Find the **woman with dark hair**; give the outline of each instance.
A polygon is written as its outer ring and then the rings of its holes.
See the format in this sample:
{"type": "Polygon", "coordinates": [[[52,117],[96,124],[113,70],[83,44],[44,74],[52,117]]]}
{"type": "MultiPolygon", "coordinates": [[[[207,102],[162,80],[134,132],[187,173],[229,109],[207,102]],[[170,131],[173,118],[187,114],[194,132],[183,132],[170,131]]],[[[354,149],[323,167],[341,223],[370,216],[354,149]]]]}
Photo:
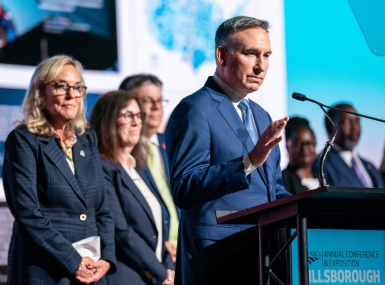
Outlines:
{"type": "Polygon", "coordinates": [[[96,134],[87,127],[84,109],[84,97],[86,90],[84,83],[81,63],[63,54],[46,60],[38,65],[33,75],[23,103],[24,118],[20,123],[9,135],[5,143],[5,154],[3,168],[3,183],[8,205],[15,219],[8,259],[8,284],[106,284],[104,275],[115,271],[115,251],[113,229],[113,218],[108,208],[106,191],[97,145],[96,134]],[[75,249],[74,244],[88,238],[98,240],[100,245],[94,247],[96,255],[89,251],[84,254],[75,249]]]}
{"type": "Polygon", "coordinates": [[[285,129],[286,147],[289,157],[289,163],[286,169],[282,173],[283,184],[290,193],[295,194],[317,188],[319,185],[318,179],[316,179],[312,172],[313,163],[316,158],[316,150],[315,152],[316,140],[313,130],[310,128],[308,120],[298,117],[292,117],[288,122],[285,129]]]}
{"type": "Polygon", "coordinates": [[[166,229],[162,224],[162,210],[158,195],[149,185],[143,172],[145,162],[144,158],[143,147],[140,142],[141,127],[145,116],[141,109],[137,98],[125,91],[114,91],[101,96],[95,104],[91,112],[89,122],[96,132],[99,142],[99,152],[102,158],[102,162],[107,188],[110,207],[114,214],[117,258],[117,274],[108,277],[108,282],[115,285],[124,284],[140,285],[151,284],[171,285],[174,281],[174,265],[170,255],[165,246],[166,229]]]}

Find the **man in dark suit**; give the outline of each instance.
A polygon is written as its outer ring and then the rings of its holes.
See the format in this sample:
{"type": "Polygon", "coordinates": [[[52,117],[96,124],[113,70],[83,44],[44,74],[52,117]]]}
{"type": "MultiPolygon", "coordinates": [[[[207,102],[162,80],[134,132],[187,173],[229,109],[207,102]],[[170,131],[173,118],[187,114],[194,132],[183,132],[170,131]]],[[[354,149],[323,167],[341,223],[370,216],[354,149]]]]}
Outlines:
{"type": "Polygon", "coordinates": [[[269,64],[269,57],[272,53],[268,32],[269,23],[255,18],[240,16],[225,21],[218,27],[215,39],[216,71],[213,77],[209,77],[203,88],[182,100],[175,109],[170,117],[166,131],[167,154],[169,159],[171,188],[176,206],[182,209],[180,219],[175,284],[258,284],[258,265],[249,261],[251,256],[257,261],[258,251],[258,234],[256,225],[220,225],[216,223],[215,212],[219,210],[228,211],[237,211],[290,195],[282,186],[279,143],[282,139],[280,133],[288,121],[287,117],[283,119],[273,122],[267,112],[256,103],[248,99],[248,94],[258,90],[264,80],[269,64]]]}
{"type": "MultiPolygon", "coordinates": [[[[332,148],[325,161],[324,168],[324,175],[329,185],[351,187],[373,187],[384,188],[384,182],[380,173],[373,164],[365,160],[358,155],[356,148],[361,134],[360,117],[350,114],[331,109],[329,109],[328,114],[334,120],[338,127],[338,131],[332,148]]],[[[334,131],[334,127],[330,121],[325,116],[325,125],[329,138],[332,138],[334,131]]],[[[343,103],[334,106],[334,107],[352,112],[356,112],[352,105],[347,103],[343,103]]],[[[316,160],[314,167],[315,168],[319,160],[316,160]]]]}
{"type": "Polygon", "coordinates": [[[148,169],[144,173],[151,186],[160,194],[164,217],[164,226],[167,230],[166,245],[174,261],[176,257],[176,249],[179,220],[177,210],[173,201],[169,187],[169,172],[165,139],[164,134],[158,133],[160,127],[163,119],[163,107],[169,100],[163,99],[162,90],[163,85],[160,79],[153,75],[149,74],[137,74],[124,79],[119,88],[119,89],[134,93],[139,99],[143,112],[147,115],[143,124],[142,135],[142,141],[147,145],[146,154],[148,169]]]}

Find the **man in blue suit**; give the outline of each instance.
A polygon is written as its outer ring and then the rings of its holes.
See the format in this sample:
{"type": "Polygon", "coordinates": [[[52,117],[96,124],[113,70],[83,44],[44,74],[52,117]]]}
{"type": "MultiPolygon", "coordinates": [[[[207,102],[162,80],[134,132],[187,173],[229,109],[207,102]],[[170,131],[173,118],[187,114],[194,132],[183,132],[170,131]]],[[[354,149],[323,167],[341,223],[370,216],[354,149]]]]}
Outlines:
{"type": "Polygon", "coordinates": [[[163,98],[162,91],[163,84],[159,78],[151,74],[137,74],[125,78],[121,84],[119,89],[134,93],[139,99],[141,103],[142,111],[146,114],[146,118],[143,124],[142,133],[142,142],[147,145],[146,154],[148,168],[143,172],[152,188],[158,192],[161,198],[161,202],[164,216],[164,226],[167,230],[166,242],[166,246],[171,255],[174,262],[176,258],[176,249],[179,221],[178,214],[169,189],[169,170],[166,150],[165,135],[157,132],[162,123],[164,110],[163,106],[169,101],[163,98]]]}
{"type": "Polygon", "coordinates": [[[288,121],[288,117],[273,122],[267,112],[254,102],[248,99],[248,94],[258,90],[264,80],[269,64],[269,57],[272,53],[268,33],[269,22],[249,17],[239,16],[225,21],[217,29],[215,40],[216,70],[214,76],[208,78],[203,88],[182,100],[175,109],[170,117],[166,131],[167,154],[169,159],[171,187],[175,204],[181,209],[176,270],[175,284],[258,284],[258,268],[256,263],[248,262],[250,258],[258,259],[258,234],[256,225],[220,225],[216,223],[215,211],[237,211],[290,195],[282,186],[279,143],[282,139],[281,132],[288,121]]]}
{"type": "MultiPolygon", "coordinates": [[[[356,150],[356,146],[359,140],[361,132],[360,117],[350,114],[331,109],[329,109],[327,114],[334,120],[338,127],[338,131],[332,148],[325,161],[324,168],[324,175],[329,185],[351,187],[365,187],[370,188],[374,187],[381,188],[385,187],[381,173],[376,168],[373,164],[360,157],[356,150]]],[[[329,138],[332,138],[334,131],[334,127],[330,121],[325,116],[325,125],[329,138]]],[[[347,103],[342,103],[334,106],[334,107],[352,112],[356,112],[352,105],[347,103]]],[[[316,169],[318,159],[314,166],[316,169]]]]}

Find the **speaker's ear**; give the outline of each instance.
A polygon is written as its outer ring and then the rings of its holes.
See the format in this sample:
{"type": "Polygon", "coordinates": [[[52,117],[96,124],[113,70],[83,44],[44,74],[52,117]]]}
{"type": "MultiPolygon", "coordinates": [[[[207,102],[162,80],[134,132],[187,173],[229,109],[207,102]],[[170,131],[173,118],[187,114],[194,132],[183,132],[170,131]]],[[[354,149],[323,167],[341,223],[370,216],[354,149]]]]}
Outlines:
{"type": "Polygon", "coordinates": [[[228,51],[225,47],[221,46],[219,46],[216,50],[216,58],[218,63],[222,66],[226,66],[226,58],[228,51]]]}

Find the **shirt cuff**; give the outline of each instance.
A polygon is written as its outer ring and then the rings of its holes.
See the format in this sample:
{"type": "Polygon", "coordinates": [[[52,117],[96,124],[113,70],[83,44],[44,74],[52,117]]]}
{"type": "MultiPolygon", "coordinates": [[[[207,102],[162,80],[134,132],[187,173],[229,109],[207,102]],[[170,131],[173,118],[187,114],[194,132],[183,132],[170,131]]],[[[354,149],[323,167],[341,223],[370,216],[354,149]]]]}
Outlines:
{"type": "Polygon", "coordinates": [[[243,162],[246,175],[246,176],[248,175],[256,169],[257,168],[253,166],[251,162],[248,154],[247,154],[243,156],[243,162]]]}

